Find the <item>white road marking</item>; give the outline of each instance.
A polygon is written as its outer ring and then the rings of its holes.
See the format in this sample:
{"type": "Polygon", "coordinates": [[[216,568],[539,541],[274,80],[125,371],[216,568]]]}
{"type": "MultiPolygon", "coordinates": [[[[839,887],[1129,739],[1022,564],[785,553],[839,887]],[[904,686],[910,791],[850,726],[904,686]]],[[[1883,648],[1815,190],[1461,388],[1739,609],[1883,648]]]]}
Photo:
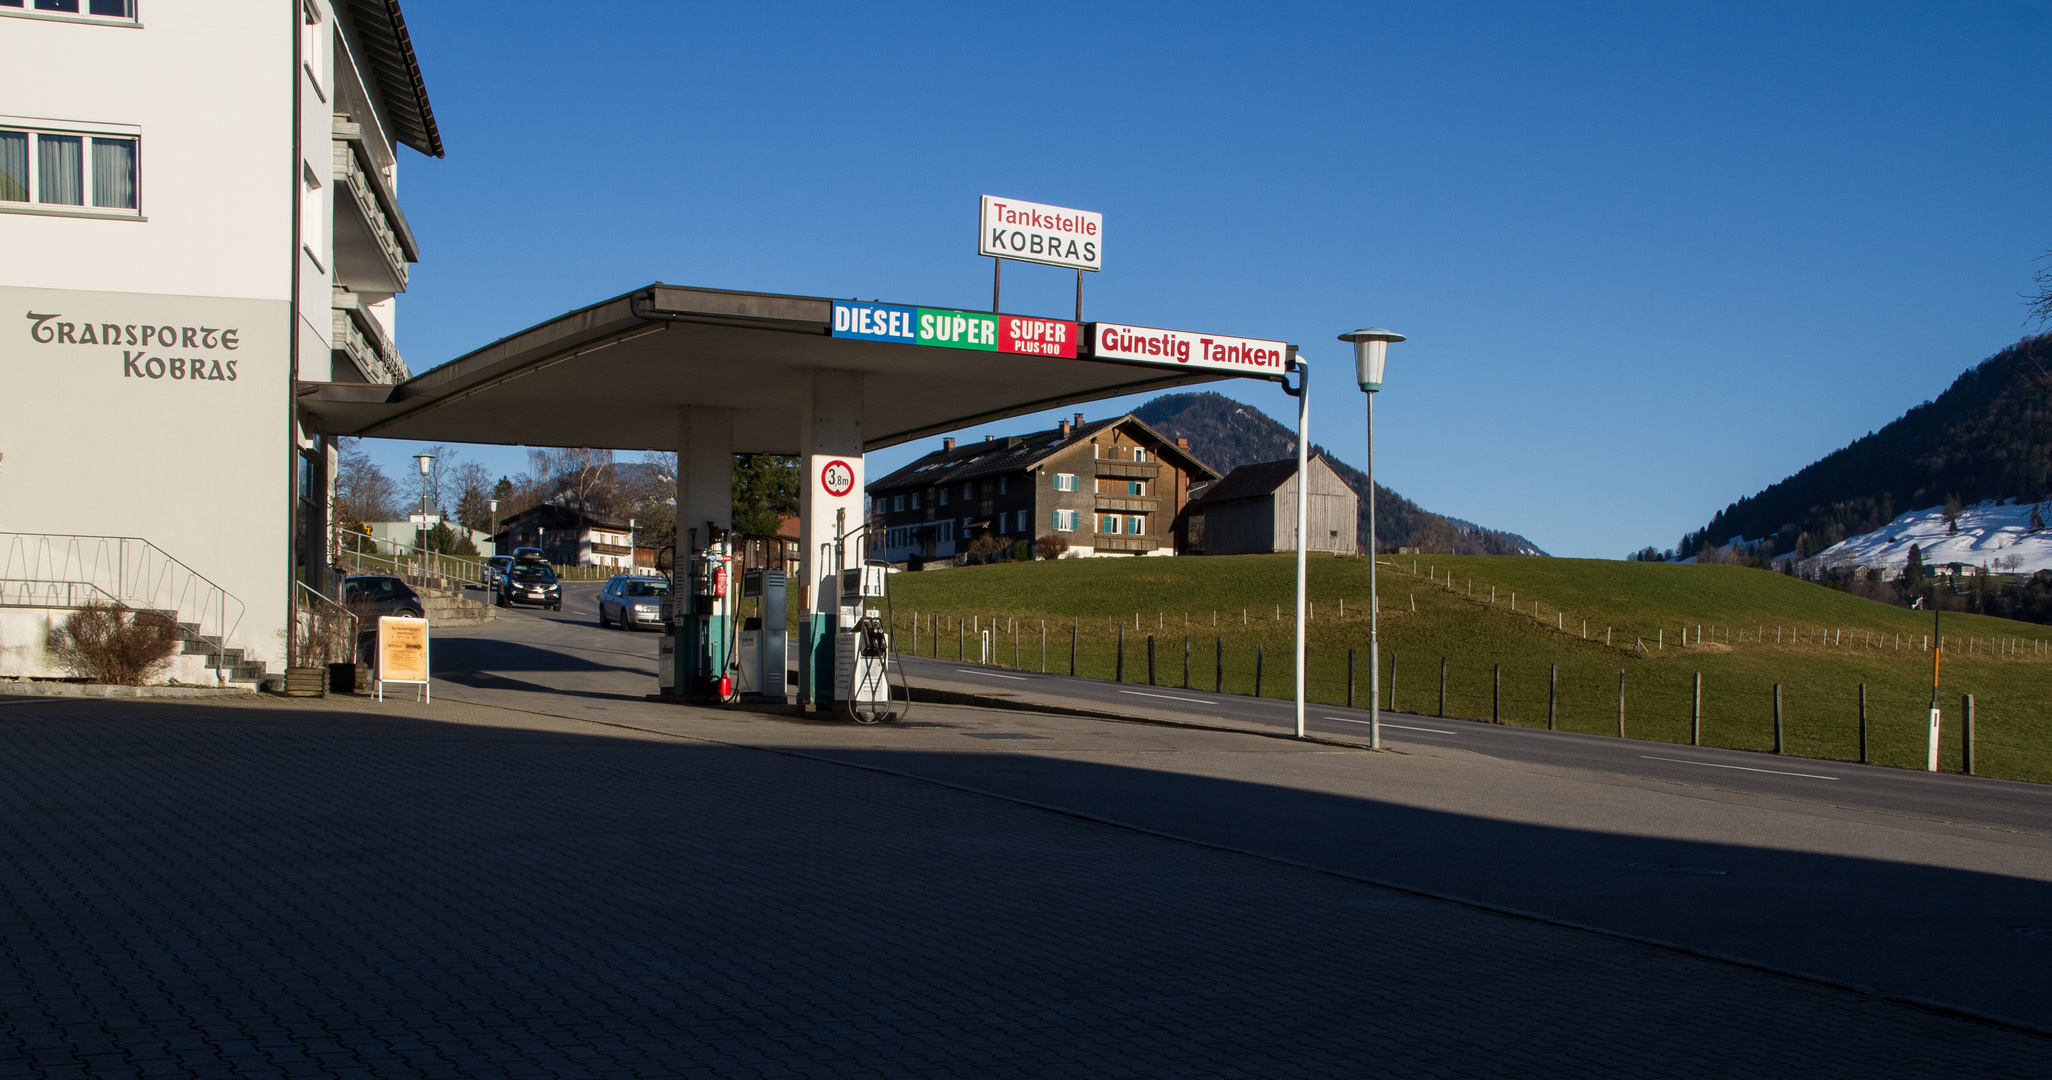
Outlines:
{"type": "Polygon", "coordinates": [[[1024,677],[999,674],[994,672],[988,672],[969,669],[954,669],[960,673],[1021,681],[1029,681],[1024,677]]]}
{"type": "MultiPolygon", "coordinates": [[[[1380,726],[1385,728],[1452,735],[1461,734],[1455,731],[1417,727],[1391,723],[1387,721],[1381,721],[1380,726]]],[[[1364,725],[1371,725],[1370,721],[1327,716],[1322,719],[1364,725]]]]}
{"type": "Polygon", "coordinates": [[[1667,762],[1769,774],[1837,781],[1839,777],[1788,771],[1772,770],[1714,763],[1676,759],[1646,755],[1640,755],[1642,759],[1667,762]]]}
{"type": "Polygon", "coordinates": [[[1121,690],[1120,693],[1132,695],[1210,705],[1215,703],[1207,700],[1130,690],[1121,690]]]}

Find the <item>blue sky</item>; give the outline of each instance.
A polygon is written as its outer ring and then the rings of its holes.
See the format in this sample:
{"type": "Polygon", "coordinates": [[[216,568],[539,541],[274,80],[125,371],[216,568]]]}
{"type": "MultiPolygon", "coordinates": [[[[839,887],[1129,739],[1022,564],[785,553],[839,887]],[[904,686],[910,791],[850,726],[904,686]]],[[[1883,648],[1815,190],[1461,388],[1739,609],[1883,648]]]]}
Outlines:
{"type": "MultiPolygon", "coordinates": [[[[654,281],[963,307],[988,306],[990,261],[974,255],[973,206],[983,192],[1103,212],[1107,269],[1087,280],[1086,317],[1293,341],[1314,364],[1313,439],[1360,465],[1365,425],[1340,332],[1365,324],[1402,330],[1378,404],[1377,479],[1429,509],[1520,532],[1555,554],[1614,558],[1649,543],[1667,547],[1722,508],[1937,394],[1962,370],[2027,333],[2020,299],[2052,238],[2052,2],[1908,4],[793,5],[414,3],[405,10],[449,157],[405,157],[399,187],[424,253],[399,313],[400,348],[417,372],[557,314],[654,281]]],[[[1007,265],[1006,310],[1067,316],[1074,276],[1053,268],[1007,265]]],[[[1265,383],[1218,386],[1288,422],[1294,403],[1265,383]]],[[[520,449],[463,448],[509,474],[525,466],[520,449]]],[[[415,445],[365,442],[396,477],[415,445]]],[[[873,476],[929,449],[931,441],[872,455],[873,476]]],[[[1128,399],[1085,407],[1093,417],[1138,405],[1128,399]]]]}

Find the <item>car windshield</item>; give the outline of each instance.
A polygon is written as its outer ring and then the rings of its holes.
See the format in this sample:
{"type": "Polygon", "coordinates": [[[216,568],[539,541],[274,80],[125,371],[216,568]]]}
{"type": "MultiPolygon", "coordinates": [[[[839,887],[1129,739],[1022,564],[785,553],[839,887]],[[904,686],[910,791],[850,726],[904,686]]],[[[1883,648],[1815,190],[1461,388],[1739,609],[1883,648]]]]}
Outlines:
{"type": "Polygon", "coordinates": [[[667,582],[636,580],[624,583],[623,595],[633,597],[646,597],[665,596],[669,594],[670,588],[667,582]]]}
{"type": "Polygon", "coordinates": [[[548,582],[556,580],[551,570],[544,566],[524,564],[520,564],[513,567],[511,571],[512,578],[517,581],[537,581],[548,582]]]}

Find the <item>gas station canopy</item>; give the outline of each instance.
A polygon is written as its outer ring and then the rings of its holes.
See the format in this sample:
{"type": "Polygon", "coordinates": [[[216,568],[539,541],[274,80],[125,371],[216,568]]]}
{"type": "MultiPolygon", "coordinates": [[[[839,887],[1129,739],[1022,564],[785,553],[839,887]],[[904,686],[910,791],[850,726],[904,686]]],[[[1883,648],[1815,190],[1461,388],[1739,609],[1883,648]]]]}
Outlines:
{"type": "MultiPolygon", "coordinates": [[[[985,422],[1072,404],[1253,374],[1188,362],[1178,362],[1172,341],[1161,359],[1114,359],[1094,352],[1092,336],[1073,324],[1038,320],[1037,325],[1066,327],[1068,357],[965,347],[921,347],[906,324],[933,309],[657,284],[548,320],[394,386],[307,382],[299,387],[301,403],[319,419],[325,434],[433,441],[643,450],[679,450],[678,407],[732,410],[734,452],[799,454],[801,394],[816,370],[860,373],[862,446],[872,450],[985,422]],[[859,309],[900,313],[892,322],[878,315],[875,336],[835,336],[837,305],[842,314],[859,309]]],[[[1123,327],[1128,357],[1146,349],[1123,327]]],[[[1002,322],[1027,317],[954,312],[1002,322]]],[[[865,313],[853,328],[869,328],[865,313]]]]}

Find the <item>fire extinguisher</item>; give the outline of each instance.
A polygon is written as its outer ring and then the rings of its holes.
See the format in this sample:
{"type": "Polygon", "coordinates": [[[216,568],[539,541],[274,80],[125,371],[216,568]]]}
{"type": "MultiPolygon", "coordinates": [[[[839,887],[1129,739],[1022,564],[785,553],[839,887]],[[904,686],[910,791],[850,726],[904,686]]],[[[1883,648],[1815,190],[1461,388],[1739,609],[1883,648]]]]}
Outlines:
{"type": "Polygon", "coordinates": [[[722,566],[715,569],[713,579],[712,596],[723,598],[728,595],[728,580],[729,572],[728,568],[722,566]]]}
{"type": "Polygon", "coordinates": [[[733,698],[733,683],[732,676],[728,674],[722,674],[718,684],[718,696],[723,701],[733,698]]]}

